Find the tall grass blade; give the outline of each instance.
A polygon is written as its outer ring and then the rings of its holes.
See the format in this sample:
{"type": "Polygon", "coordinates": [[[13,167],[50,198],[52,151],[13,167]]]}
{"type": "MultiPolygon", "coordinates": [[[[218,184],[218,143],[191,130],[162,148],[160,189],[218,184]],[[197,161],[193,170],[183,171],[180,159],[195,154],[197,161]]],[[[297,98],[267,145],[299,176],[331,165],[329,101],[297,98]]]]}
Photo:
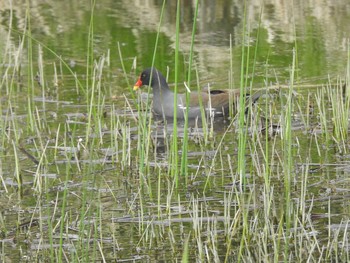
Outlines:
{"type": "Polygon", "coordinates": [[[196,3],[195,8],[195,12],[193,20],[193,24],[190,49],[189,58],[188,72],[187,81],[188,86],[186,92],[186,108],[185,115],[184,134],[182,147],[181,166],[181,175],[186,177],[185,178],[186,183],[187,185],[187,170],[188,165],[187,164],[188,142],[188,117],[189,103],[190,95],[189,91],[191,90],[191,77],[193,58],[194,49],[194,45],[196,30],[196,24],[198,12],[198,6],[199,0],[197,0],[196,3]]]}
{"type": "Polygon", "coordinates": [[[177,110],[178,100],[177,102],[178,86],[179,64],[179,46],[180,38],[179,40],[180,26],[180,21],[181,15],[180,11],[181,7],[180,4],[180,0],[177,1],[176,20],[176,29],[175,52],[175,80],[174,95],[175,93],[174,100],[174,106],[173,129],[173,138],[171,146],[171,175],[174,179],[176,183],[176,187],[178,187],[179,178],[178,167],[178,149],[177,126],[177,110]]]}

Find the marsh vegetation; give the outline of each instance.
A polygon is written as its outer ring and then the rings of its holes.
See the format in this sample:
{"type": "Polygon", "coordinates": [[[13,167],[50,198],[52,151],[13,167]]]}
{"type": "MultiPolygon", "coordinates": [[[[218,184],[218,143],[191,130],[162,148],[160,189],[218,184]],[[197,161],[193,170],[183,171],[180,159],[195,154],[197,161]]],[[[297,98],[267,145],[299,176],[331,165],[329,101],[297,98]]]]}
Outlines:
{"type": "MultiPolygon", "coordinates": [[[[118,9],[113,1],[91,1],[88,6],[79,1],[69,9],[64,4],[48,1],[49,10],[59,10],[52,18],[55,22],[38,27],[39,21],[50,20],[41,13],[44,4],[36,0],[20,8],[13,0],[3,10],[1,55],[0,182],[0,221],[1,245],[0,262],[123,262],[127,261],[152,262],[163,261],[188,262],[350,262],[349,243],[349,119],[349,89],[350,65],[348,40],[340,43],[339,31],[332,32],[341,49],[332,50],[329,39],[306,37],[300,41],[300,29],[315,24],[316,15],[305,21],[297,20],[303,5],[292,7],[298,10],[291,18],[295,30],[286,38],[288,31],[272,35],[266,18],[274,6],[277,18],[280,10],[290,10],[275,3],[261,7],[253,0],[226,6],[230,1],[215,5],[219,10],[231,10],[224,18],[228,23],[220,27],[219,18],[207,10],[212,5],[206,1],[176,1],[147,2],[144,21],[129,22],[134,4],[116,1],[124,7],[118,9]],[[267,93],[246,111],[245,104],[227,119],[205,119],[201,122],[177,121],[167,122],[156,120],[151,112],[150,90],[144,87],[141,92],[133,92],[132,87],[142,69],[152,65],[162,69],[175,90],[185,93],[184,82],[192,90],[202,89],[206,84],[252,92],[265,88],[267,93]],[[242,10],[240,20],[229,20],[237,14],[233,10],[242,10]],[[111,30],[109,45],[103,34],[111,30]],[[235,34],[227,33],[233,26],[239,31],[235,34]],[[83,40],[74,46],[75,35],[83,40]],[[250,8],[260,11],[253,17],[250,8]],[[119,26],[109,27],[111,20],[119,26]],[[212,39],[223,33],[216,42],[212,39]],[[269,43],[271,36],[278,40],[269,43]],[[72,21],[82,25],[74,27],[72,21]],[[67,14],[60,14],[65,7],[67,14]]],[[[335,1],[335,10],[341,10],[343,6],[335,1]]],[[[347,16],[340,11],[338,23],[347,16]]]]}

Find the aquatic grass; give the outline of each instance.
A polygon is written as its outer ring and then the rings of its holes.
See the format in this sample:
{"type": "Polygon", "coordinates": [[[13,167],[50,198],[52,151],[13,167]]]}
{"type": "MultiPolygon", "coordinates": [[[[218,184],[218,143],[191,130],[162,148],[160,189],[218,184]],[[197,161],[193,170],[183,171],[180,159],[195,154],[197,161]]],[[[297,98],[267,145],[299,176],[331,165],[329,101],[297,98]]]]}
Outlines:
{"type": "MultiPolygon", "coordinates": [[[[115,114],[116,110],[115,105],[112,104],[111,107],[110,111],[111,111],[109,123],[110,123],[111,130],[110,131],[110,145],[107,149],[111,151],[111,154],[109,156],[113,162],[117,163],[119,160],[118,156],[119,157],[118,153],[119,149],[119,141],[118,139],[119,135],[123,134],[125,133],[120,133],[120,127],[119,129],[120,121],[119,116],[115,114]],[[115,154],[112,153],[114,152],[115,154]]],[[[107,154],[108,150],[106,153],[107,154]]]]}
{"type": "MultiPolygon", "coordinates": [[[[49,143],[50,142],[46,142],[46,144],[42,150],[35,174],[34,180],[34,184],[33,185],[36,192],[40,194],[43,193],[43,182],[42,173],[43,172],[40,172],[45,170],[44,168],[47,164],[47,158],[46,153],[47,147],[49,143]]],[[[45,190],[47,190],[47,186],[45,183],[45,190]]],[[[44,180],[46,181],[45,177],[44,180]]]]}
{"type": "MultiPolygon", "coordinates": [[[[23,132],[23,131],[18,122],[16,115],[15,107],[18,101],[18,97],[16,96],[16,92],[20,90],[21,68],[24,51],[24,38],[20,38],[17,46],[7,43],[5,52],[8,54],[4,57],[8,59],[8,64],[5,60],[3,63],[11,66],[4,67],[5,69],[2,77],[1,84],[5,91],[3,95],[7,95],[7,99],[0,104],[1,111],[5,113],[4,119],[1,124],[4,136],[2,136],[2,147],[6,149],[6,145],[10,145],[14,143],[14,141],[17,146],[23,132]]],[[[12,17],[13,13],[11,11],[10,16],[10,30],[12,27],[12,17]]],[[[11,36],[11,32],[8,32],[8,42],[11,36]]],[[[16,176],[17,180],[20,177],[16,176]]]]}
{"type": "MultiPolygon", "coordinates": [[[[140,176],[145,176],[145,170],[147,165],[146,161],[147,157],[145,155],[147,151],[146,146],[149,146],[151,141],[150,135],[148,132],[149,130],[148,125],[151,125],[152,121],[152,117],[150,116],[148,117],[144,112],[148,113],[150,112],[149,103],[149,97],[147,95],[147,100],[145,106],[146,106],[145,111],[141,113],[141,107],[137,106],[139,122],[138,120],[138,159],[139,163],[138,168],[140,176]]],[[[164,0],[161,8],[159,21],[157,30],[157,34],[155,40],[154,49],[151,66],[152,68],[155,64],[155,61],[157,56],[158,44],[159,39],[161,30],[161,25],[163,20],[163,16],[165,11],[165,5],[166,1],[164,0]]],[[[147,93],[149,96],[151,90],[151,82],[147,89],[147,93]]]]}
{"type": "MultiPolygon", "coordinates": [[[[198,13],[198,9],[199,1],[197,0],[195,4],[195,12],[193,17],[193,21],[192,32],[190,49],[189,53],[188,66],[188,72],[187,79],[188,87],[186,87],[186,105],[189,105],[190,100],[191,80],[191,76],[193,59],[194,47],[196,28],[196,24],[198,13]]],[[[185,111],[184,134],[182,144],[181,166],[180,171],[181,169],[181,176],[185,176],[185,182],[187,185],[188,179],[188,164],[187,159],[188,147],[188,116],[189,106],[187,106],[185,111]]],[[[203,111],[202,114],[203,116],[203,111]]]]}
{"type": "MultiPolygon", "coordinates": [[[[200,95],[199,100],[199,105],[201,113],[201,115],[197,122],[196,120],[196,125],[200,124],[202,128],[203,132],[203,136],[205,144],[207,144],[210,138],[213,138],[213,126],[208,124],[213,122],[213,118],[210,116],[206,115],[205,108],[203,104],[202,98],[200,95]]],[[[196,84],[197,92],[201,92],[200,79],[197,66],[195,64],[196,84]]],[[[207,86],[208,88],[208,92],[210,92],[210,85],[208,82],[207,86]]],[[[211,106],[211,105],[212,104],[208,105],[211,106]]]]}
{"type": "MultiPolygon", "coordinates": [[[[249,25],[247,21],[247,4],[248,3],[244,2],[244,10],[242,32],[241,60],[240,75],[240,91],[238,113],[237,117],[238,121],[238,160],[237,173],[240,178],[240,184],[241,189],[245,189],[246,179],[245,175],[246,173],[245,166],[246,168],[246,147],[248,132],[247,124],[246,120],[249,120],[251,127],[257,123],[252,119],[256,118],[254,116],[252,104],[247,98],[247,94],[253,94],[252,87],[254,82],[255,66],[257,62],[258,41],[260,32],[259,28],[256,37],[256,43],[253,55],[253,58],[251,62],[251,48],[249,44],[251,36],[251,33],[249,29],[249,25]],[[252,74],[252,78],[249,83],[249,75],[252,74]],[[247,108],[248,110],[248,116],[246,116],[247,108]]],[[[232,51],[230,51],[231,55],[230,70],[230,74],[232,80],[233,78],[233,60],[232,51]]],[[[260,15],[259,24],[261,20],[262,11],[261,10],[260,15]]]]}
{"type": "MultiPolygon", "coordinates": [[[[246,121],[246,103],[247,99],[246,92],[247,94],[246,87],[249,86],[251,94],[251,88],[253,83],[253,79],[248,86],[248,76],[251,69],[254,75],[257,50],[257,45],[256,47],[254,56],[252,70],[250,67],[250,46],[245,43],[249,43],[250,35],[246,15],[247,17],[247,3],[244,2],[242,37],[240,79],[240,91],[238,113],[238,144],[237,167],[237,174],[239,178],[239,192],[245,192],[247,183],[246,172],[246,166],[247,162],[246,157],[246,148],[248,140],[248,131],[246,121]]],[[[248,219],[249,217],[249,209],[245,209],[250,205],[252,195],[249,193],[246,195],[240,195],[237,191],[236,200],[240,208],[240,215],[242,227],[238,250],[238,255],[237,262],[240,262],[245,259],[244,252],[249,244],[247,244],[250,237],[250,232],[248,219]]],[[[232,51],[231,53],[231,60],[230,75],[233,76],[232,68],[232,51]]],[[[249,105],[248,107],[251,113],[252,107],[253,106],[249,105]]]]}
{"type": "Polygon", "coordinates": [[[348,125],[349,103],[346,103],[347,99],[344,95],[341,83],[337,83],[336,85],[332,85],[329,83],[317,90],[315,97],[317,108],[317,113],[319,117],[320,121],[320,131],[322,132],[323,140],[325,144],[330,145],[331,140],[336,143],[339,152],[346,153],[347,149],[346,142],[348,137],[347,135],[348,125]]]}
{"type": "MultiPolygon", "coordinates": [[[[78,236],[77,257],[93,259],[97,257],[98,246],[97,241],[98,237],[96,221],[90,224],[85,224],[86,218],[91,218],[95,211],[91,207],[91,201],[94,200],[94,191],[87,191],[91,187],[95,188],[97,175],[93,170],[94,163],[83,164],[79,161],[87,157],[92,161],[96,156],[96,150],[104,141],[102,133],[104,126],[104,122],[103,118],[104,114],[105,96],[102,94],[103,88],[102,82],[105,68],[108,63],[109,58],[103,55],[96,62],[93,57],[93,45],[94,31],[93,11],[91,14],[89,32],[87,56],[86,98],[87,120],[85,130],[85,139],[81,138],[75,139],[77,135],[77,125],[74,124],[72,129],[69,124],[64,127],[72,133],[71,137],[66,137],[64,141],[67,147],[71,148],[74,152],[66,152],[67,156],[66,159],[70,160],[73,156],[78,172],[87,175],[82,177],[82,187],[80,195],[81,203],[80,213],[77,219],[79,223],[78,232],[78,236]],[[93,241],[91,245],[86,246],[84,240],[87,238],[93,241]],[[89,185],[92,179],[93,187],[89,185]],[[86,238],[85,233],[90,233],[86,238]],[[88,175],[92,174],[92,178],[88,175]]],[[[66,210],[67,204],[71,198],[71,194],[68,190],[69,179],[71,176],[71,166],[69,162],[66,165],[65,178],[62,192],[61,205],[61,217],[59,223],[59,248],[57,251],[59,263],[65,257],[64,246],[64,241],[69,234],[67,231],[69,223],[69,214],[66,210]]],[[[97,215],[101,213],[96,205],[97,215]]],[[[98,198],[95,202],[102,203],[98,198]]],[[[94,6],[94,1],[92,1],[92,10],[94,6]]]]}
{"type": "MultiPolygon", "coordinates": [[[[130,86],[127,72],[124,63],[119,41],[118,43],[118,52],[122,67],[123,74],[130,91],[133,100],[137,110],[137,116],[133,113],[137,126],[137,154],[136,158],[137,164],[133,163],[137,168],[140,179],[140,183],[139,188],[142,194],[146,188],[146,192],[151,197],[153,197],[151,184],[149,175],[150,171],[149,159],[150,159],[149,153],[152,143],[152,136],[151,132],[152,122],[152,115],[147,113],[150,113],[149,102],[150,100],[148,95],[147,98],[146,103],[144,103],[139,92],[137,97],[135,97],[134,92],[130,86]]],[[[122,149],[122,159],[123,163],[129,163],[124,165],[122,169],[126,172],[131,165],[132,155],[130,145],[130,125],[126,123],[127,121],[124,117],[124,122],[122,125],[122,136],[123,140],[122,149]]],[[[157,50],[161,24],[165,5],[165,1],[163,1],[160,20],[159,23],[152,61],[152,68],[156,57],[156,52],[157,50]]],[[[136,68],[136,57],[133,62],[133,68],[136,68]]],[[[147,94],[150,95],[150,85],[147,90],[147,94]]],[[[130,105],[127,99],[125,98],[129,108],[131,109],[130,105]]],[[[141,209],[143,206],[143,202],[141,202],[141,209]]],[[[143,198],[139,199],[143,201],[143,198]]]]}
{"type": "MultiPolygon", "coordinates": [[[[70,174],[69,167],[71,166],[67,165],[66,172],[66,177],[64,183],[62,196],[61,203],[61,208],[59,222],[59,247],[57,252],[58,262],[62,262],[62,261],[64,254],[64,250],[63,252],[64,246],[64,231],[66,224],[65,225],[66,219],[66,207],[68,200],[67,198],[68,194],[68,185],[70,174]]],[[[79,232],[82,233],[84,232],[79,232]]]]}
{"type": "Polygon", "coordinates": [[[345,81],[343,82],[338,78],[335,85],[332,85],[330,80],[326,87],[327,97],[330,98],[331,110],[331,117],[333,129],[333,139],[336,143],[338,147],[340,152],[345,153],[347,152],[347,146],[349,122],[350,98],[349,93],[348,78],[349,66],[350,60],[348,55],[347,68],[346,71],[345,81]]]}
{"type": "MultiPolygon", "coordinates": [[[[87,103],[88,108],[87,121],[87,126],[86,130],[85,143],[89,145],[90,135],[91,137],[91,132],[98,133],[98,136],[93,136],[99,138],[102,144],[103,140],[101,133],[103,129],[103,122],[102,122],[104,114],[104,107],[105,97],[102,93],[102,77],[105,65],[105,57],[101,56],[99,60],[93,67],[90,91],[88,92],[90,96],[89,100],[87,103]]],[[[93,146],[94,144],[90,144],[93,146]]]]}
{"type": "Polygon", "coordinates": [[[22,175],[19,162],[19,158],[17,152],[17,148],[15,143],[12,139],[12,143],[14,156],[15,170],[14,175],[17,185],[18,189],[18,193],[19,199],[22,197],[23,191],[23,182],[22,175]]]}
{"type": "Polygon", "coordinates": [[[331,109],[331,117],[333,129],[333,140],[335,140],[337,146],[339,151],[343,153],[347,153],[347,148],[346,144],[348,131],[349,107],[349,98],[346,97],[344,98],[342,87],[335,87],[327,86],[326,91],[327,94],[330,99],[331,109]]]}
{"type": "Polygon", "coordinates": [[[307,104],[306,111],[305,116],[306,114],[305,126],[307,130],[309,130],[311,129],[310,124],[311,124],[311,120],[310,119],[311,115],[313,115],[314,107],[313,103],[311,101],[312,96],[310,92],[308,92],[307,97],[307,104]]]}
{"type": "MultiPolygon", "coordinates": [[[[129,124],[125,123],[121,124],[122,123],[119,123],[120,127],[120,131],[122,136],[121,144],[122,142],[121,151],[122,155],[120,160],[122,169],[125,170],[131,165],[131,145],[130,138],[131,134],[130,132],[130,128],[129,124]]],[[[118,141],[118,138],[116,138],[116,141],[118,141]]]]}
{"type": "MultiPolygon", "coordinates": [[[[31,113],[34,121],[32,134],[36,136],[34,148],[42,168],[57,169],[59,176],[51,190],[43,180],[41,191],[46,194],[46,199],[38,197],[36,210],[45,206],[46,212],[37,212],[40,223],[40,244],[37,249],[29,251],[37,258],[59,261],[119,260],[118,256],[129,257],[147,254],[151,260],[159,256],[157,248],[161,247],[167,259],[191,261],[197,258],[203,261],[256,261],[261,262],[280,261],[286,245],[291,246],[285,261],[318,261],[323,259],[345,261],[349,260],[347,226],[348,222],[344,219],[344,226],[337,226],[332,216],[332,198],[328,202],[328,238],[317,234],[325,225],[311,217],[314,209],[308,198],[323,198],[319,193],[308,191],[310,176],[309,160],[305,158],[305,164],[299,171],[296,181],[291,203],[290,236],[286,235],[286,220],[280,208],[285,205],[280,187],[288,153],[296,163],[297,157],[291,152],[284,152],[290,142],[298,139],[294,133],[288,138],[268,135],[260,136],[255,120],[248,124],[252,134],[247,133],[245,151],[253,151],[244,158],[253,160],[254,164],[246,167],[246,183],[244,191],[240,191],[236,168],[236,155],[234,151],[235,146],[226,145],[220,134],[208,141],[200,137],[196,145],[202,152],[215,151],[214,159],[200,156],[196,170],[189,167],[187,173],[195,189],[185,189],[188,183],[182,184],[180,176],[178,185],[185,188],[176,187],[176,182],[167,169],[172,168],[166,161],[164,167],[160,166],[156,147],[152,156],[152,134],[151,117],[146,116],[144,155],[144,173],[133,179],[135,169],[132,157],[141,153],[134,154],[133,129],[133,120],[122,115],[112,116],[108,119],[99,119],[106,102],[101,93],[95,93],[93,98],[86,102],[87,108],[91,113],[91,131],[86,131],[87,125],[65,124],[64,129],[60,124],[54,134],[46,119],[42,120],[44,115],[41,111],[42,103],[35,104],[31,113]],[[107,175],[100,173],[101,166],[83,163],[84,159],[94,161],[102,144],[109,144],[117,153],[112,157],[122,161],[113,163],[113,172],[108,179],[111,185],[107,198],[113,195],[120,195],[115,187],[122,180],[126,197],[117,199],[113,196],[113,206],[104,206],[101,195],[103,189],[98,180],[107,175]],[[57,146],[63,144],[71,149],[81,147],[79,152],[65,152],[64,158],[67,162],[63,167],[50,163],[52,158],[44,136],[50,132],[54,138],[54,156],[58,157],[57,146]],[[129,222],[127,228],[118,222],[111,226],[111,233],[105,233],[112,213],[120,216],[130,214],[138,219],[138,223],[129,222]],[[106,123],[111,129],[111,135],[102,134],[102,130],[106,123]],[[79,141],[78,136],[88,134],[97,137],[79,141]],[[184,208],[183,213],[171,213],[176,206],[184,208]],[[127,245],[121,237],[126,232],[129,238],[127,245]],[[51,246],[49,250],[44,247],[47,237],[51,246]],[[153,215],[167,220],[155,222],[153,215]],[[266,179],[264,187],[259,184],[262,177],[266,179]],[[209,186],[203,192],[203,185],[207,181],[209,186]],[[151,204],[157,192],[156,205],[151,204]],[[53,200],[50,191],[57,191],[53,200]],[[54,243],[59,236],[59,248],[54,243]],[[114,238],[111,242],[105,238],[110,236],[114,238]],[[280,144],[281,139],[286,140],[285,144],[280,144]],[[155,168],[149,163],[154,160],[155,168]],[[84,156],[84,146],[88,152],[84,156]],[[76,191],[74,184],[80,185],[76,191]],[[76,203],[81,211],[76,211],[76,203]]],[[[18,136],[19,141],[24,138],[21,121],[12,120],[8,114],[6,121],[14,127],[9,137],[3,133],[3,138],[17,156],[18,170],[23,174],[22,163],[14,136],[18,136]]],[[[94,69],[96,78],[91,77],[90,85],[95,85],[94,90],[102,86],[98,78],[105,75],[104,63],[96,62],[94,69]]],[[[276,110],[269,105],[262,108],[260,114],[270,115],[276,110]]],[[[326,110],[323,114],[327,127],[332,126],[330,115],[326,110]]],[[[292,100],[282,98],[282,111],[289,107],[292,100]]],[[[232,122],[223,135],[229,138],[231,132],[235,135],[232,122]]],[[[282,136],[289,132],[282,130],[289,128],[281,119],[282,136]]],[[[186,150],[190,151],[194,147],[190,138],[186,150]]],[[[36,232],[33,228],[26,232],[32,238],[36,232]]],[[[8,254],[11,250],[3,245],[2,252],[8,254]]],[[[295,113],[293,106],[288,113],[295,113]]],[[[11,101],[6,107],[14,106],[11,101]]],[[[32,189],[22,186],[31,193],[32,189]]],[[[168,148],[167,136],[164,142],[168,148]]],[[[44,171],[38,168],[38,175],[44,171]]],[[[21,242],[21,236],[14,237],[21,242]]],[[[328,109],[326,100],[323,105],[328,109]]],[[[187,157],[187,166],[191,161],[187,157]]]]}
{"type": "MultiPolygon", "coordinates": [[[[34,109],[34,105],[33,101],[34,95],[34,81],[35,79],[33,59],[33,47],[31,31],[31,19],[28,2],[27,4],[26,15],[26,25],[23,30],[23,32],[19,32],[17,33],[22,34],[22,39],[21,44],[22,48],[25,42],[27,45],[27,53],[28,51],[27,60],[29,64],[29,65],[27,69],[28,79],[27,78],[28,92],[28,98],[27,102],[28,112],[27,119],[29,124],[27,127],[30,131],[34,131],[34,117],[32,113],[34,109]],[[27,38],[24,36],[28,36],[27,38]]],[[[13,29],[11,26],[9,32],[10,33],[11,31],[11,34],[13,29]]],[[[39,65],[40,61],[38,61],[39,65]]]]}
{"type": "MultiPolygon", "coordinates": [[[[249,58],[249,52],[250,48],[245,46],[245,44],[249,38],[249,34],[247,37],[247,26],[248,26],[246,18],[247,12],[247,4],[248,3],[244,2],[244,9],[242,35],[241,59],[240,78],[240,88],[238,120],[238,148],[237,173],[239,176],[241,191],[245,188],[246,181],[245,172],[246,159],[245,156],[247,133],[245,125],[245,109],[246,93],[245,89],[248,80],[249,58]],[[245,53],[248,52],[248,54],[245,53]]],[[[242,241],[246,238],[242,235],[242,241]]],[[[231,71],[231,76],[233,73],[231,71]]]]}
{"type": "MultiPolygon", "coordinates": [[[[31,115],[32,131],[40,142],[34,146],[40,159],[35,180],[35,186],[39,192],[47,191],[42,182],[41,171],[42,166],[46,165],[47,158],[46,153],[48,140],[46,143],[42,137],[42,136],[47,128],[46,120],[47,116],[43,117],[46,113],[39,110],[39,106],[31,107],[31,115]]],[[[66,204],[70,198],[68,189],[69,179],[71,175],[70,171],[71,167],[68,161],[66,168],[68,169],[63,173],[66,177],[64,185],[61,208],[61,217],[59,222],[60,232],[60,245],[59,249],[51,249],[51,258],[57,251],[58,259],[60,261],[67,257],[64,244],[67,239],[65,238],[70,220],[69,215],[66,210],[66,204]]],[[[7,118],[13,124],[10,129],[11,137],[18,139],[12,141],[12,147],[15,158],[16,171],[15,175],[17,179],[18,192],[22,194],[21,162],[19,159],[17,152],[18,152],[17,141],[19,141],[21,133],[21,125],[18,124],[14,114],[10,110],[6,113],[12,115],[7,118]]],[[[43,58],[42,53],[40,52],[38,63],[39,63],[41,83],[45,83],[44,77],[43,58]]],[[[85,216],[91,217],[91,213],[87,213],[87,207],[82,206],[81,213],[81,226],[84,226],[85,216]]],[[[74,135],[71,137],[65,137],[64,143],[66,144],[73,143],[73,139],[76,133],[76,125],[72,129],[66,127],[74,135]]],[[[70,160],[74,154],[76,161],[80,171],[84,171],[84,167],[79,166],[79,152],[73,154],[67,154],[67,160],[70,160]]],[[[89,105],[89,109],[91,109],[96,100],[94,99],[86,104],[89,105]]],[[[79,234],[84,234],[84,232],[88,227],[83,227],[79,230],[79,234]]],[[[83,203],[93,200],[90,196],[85,199],[83,198],[83,203]]],[[[59,135],[59,131],[58,129],[55,144],[58,145],[59,135]]],[[[46,108],[45,99],[43,98],[41,107],[46,108]]],[[[29,96],[28,102],[32,103],[33,96],[29,96]]],[[[99,126],[99,130],[101,130],[101,122],[96,122],[96,125],[99,126]]],[[[44,87],[42,85],[42,96],[45,97],[44,87]]],[[[78,254],[85,250],[79,248],[78,254]]],[[[97,240],[96,231],[93,240],[97,240]]],[[[94,145],[94,141],[92,141],[90,145],[94,145]]],[[[52,235],[48,235],[51,237],[51,245],[52,243],[52,235]]],[[[11,99],[9,105],[11,110],[11,99]]],[[[38,255],[40,253],[39,248],[37,252],[38,255]]],[[[103,106],[103,101],[101,98],[101,103],[103,106]]],[[[96,224],[94,229],[97,229],[96,224]]],[[[92,259],[96,257],[93,255],[92,259]]],[[[98,113],[99,107],[96,112],[98,113]]],[[[39,202],[37,204],[41,206],[39,202]]],[[[96,247],[94,247],[95,252],[96,247]]],[[[33,88],[30,93],[33,91],[33,88]]]]}
{"type": "MultiPolygon", "coordinates": [[[[61,73],[63,68],[68,70],[69,74],[73,77],[76,83],[76,88],[77,94],[81,93],[86,94],[85,88],[80,81],[77,74],[76,74],[63,58],[52,49],[39,40],[33,37],[31,32],[31,28],[28,26],[23,32],[17,30],[13,28],[9,28],[9,34],[15,34],[21,37],[23,44],[28,43],[29,48],[28,51],[28,64],[29,62],[28,71],[28,87],[32,87],[27,91],[33,91],[34,84],[36,75],[34,73],[34,66],[33,60],[34,62],[33,53],[33,42],[39,45],[46,51],[53,55],[60,62],[61,73]]],[[[30,14],[28,9],[27,14],[26,21],[30,21],[30,14]]],[[[18,69],[22,68],[19,63],[14,65],[18,65],[18,69]]],[[[13,85],[6,85],[7,88],[13,85]]],[[[5,77],[4,80],[8,80],[5,77]]],[[[29,25],[31,24],[28,22],[29,25]]],[[[22,53],[17,53],[20,54],[22,53]]]]}
{"type": "MultiPolygon", "coordinates": [[[[43,51],[41,46],[39,43],[38,48],[38,77],[37,75],[39,85],[41,89],[42,102],[43,118],[43,119],[47,120],[46,115],[46,91],[47,87],[45,77],[44,70],[43,55],[43,51]]],[[[39,124],[40,126],[40,121],[39,124]]]]}
{"type": "MultiPolygon", "coordinates": [[[[89,91],[91,88],[90,83],[90,79],[93,75],[93,70],[92,66],[94,63],[94,16],[96,1],[94,0],[90,0],[90,6],[91,4],[90,10],[90,14],[88,34],[87,44],[86,57],[86,81],[85,85],[87,92],[86,97],[87,105],[89,101],[89,91]]],[[[88,107],[87,112],[89,112],[89,108],[88,107]]],[[[93,92],[91,92],[92,96],[93,92]]]]}
{"type": "Polygon", "coordinates": [[[7,189],[6,183],[4,178],[3,163],[1,157],[0,160],[0,176],[1,184],[4,190],[5,194],[8,194],[9,192],[8,187],[7,189]]]}
{"type": "Polygon", "coordinates": [[[282,124],[282,132],[283,158],[284,165],[283,169],[284,177],[284,191],[285,199],[284,210],[285,230],[285,236],[284,257],[287,262],[289,253],[289,246],[290,230],[292,226],[292,213],[291,190],[291,185],[294,173],[293,170],[292,135],[292,125],[293,103],[292,105],[293,97],[293,93],[295,77],[296,66],[296,59],[297,55],[295,50],[293,50],[292,64],[290,72],[290,81],[285,108],[284,120],[282,124]]]}
{"type": "Polygon", "coordinates": [[[190,255],[189,247],[189,243],[191,235],[191,233],[189,233],[184,243],[183,249],[181,262],[183,263],[187,263],[190,262],[189,259],[189,253],[190,255]]]}
{"type": "Polygon", "coordinates": [[[319,117],[320,121],[320,129],[324,138],[324,141],[328,143],[330,140],[329,130],[328,125],[328,117],[326,104],[327,100],[326,97],[326,93],[325,88],[323,88],[318,90],[315,96],[318,112],[319,117]]]}
{"type": "Polygon", "coordinates": [[[175,44],[175,51],[174,62],[175,60],[174,68],[175,72],[174,101],[174,108],[173,125],[172,138],[173,138],[170,149],[171,152],[170,157],[170,175],[174,178],[177,188],[179,183],[178,162],[178,147],[177,116],[177,111],[178,103],[177,99],[178,91],[178,87],[179,53],[179,45],[180,41],[179,37],[180,27],[180,0],[178,0],[176,7],[176,21],[175,44]]]}

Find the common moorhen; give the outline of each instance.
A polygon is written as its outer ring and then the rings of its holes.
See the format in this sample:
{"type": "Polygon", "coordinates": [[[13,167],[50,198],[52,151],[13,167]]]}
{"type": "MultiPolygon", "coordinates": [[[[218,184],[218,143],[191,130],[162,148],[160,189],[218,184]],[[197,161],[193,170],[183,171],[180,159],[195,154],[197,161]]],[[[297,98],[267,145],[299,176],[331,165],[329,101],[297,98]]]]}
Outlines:
{"type": "MultiPolygon", "coordinates": [[[[200,98],[206,114],[212,116],[228,116],[230,103],[237,105],[240,94],[240,89],[224,90],[214,90],[204,89],[200,92],[191,92],[189,99],[188,119],[201,118],[200,98]]],[[[168,119],[174,118],[174,98],[175,94],[170,90],[165,78],[160,71],[153,67],[154,68],[148,68],[143,71],[135,84],[134,89],[135,91],[144,85],[150,85],[153,91],[153,112],[156,114],[168,119]]],[[[177,94],[177,119],[184,119],[186,108],[186,94],[177,94]]],[[[253,95],[250,100],[253,103],[262,95],[267,91],[258,92],[253,95]]],[[[248,93],[246,98],[249,98],[248,93]]]]}

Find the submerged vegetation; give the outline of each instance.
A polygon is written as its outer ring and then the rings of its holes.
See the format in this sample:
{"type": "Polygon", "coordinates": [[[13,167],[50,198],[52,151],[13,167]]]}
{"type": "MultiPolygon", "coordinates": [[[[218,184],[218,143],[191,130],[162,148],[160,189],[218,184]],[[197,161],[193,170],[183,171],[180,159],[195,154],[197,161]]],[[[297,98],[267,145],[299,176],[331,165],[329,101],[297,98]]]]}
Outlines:
{"type": "MultiPolygon", "coordinates": [[[[349,103],[349,65],[346,75],[317,84],[303,82],[298,76],[298,49],[297,44],[291,54],[288,85],[270,85],[271,80],[266,77],[265,88],[270,91],[245,114],[244,91],[240,98],[240,110],[229,118],[221,121],[202,118],[204,122],[192,124],[189,120],[166,123],[153,119],[149,96],[144,100],[139,93],[134,93],[131,88],[140,69],[135,58],[132,69],[125,66],[122,49],[117,45],[122,68],[115,77],[129,88],[123,95],[115,92],[110,52],[98,57],[94,57],[94,15],[92,11],[90,24],[85,73],[77,74],[61,56],[31,35],[30,15],[22,32],[9,27],[6,49],[1,58],[1,150],[0,154],[1,206],[0,222],[1,244],[0,261],[55,262],[167,261],[198,262],[350,262],[349,241],[349,209],[348,194],[350,190],[348,157],[349,103]],[[46,61],[45,56],[55,57],[53,63],[46,61]],[[20,40],[10,46],[12,37],[20,40]]],[[[240,89],[254,92],[255,49],[242,45],[240,89]]],[[[191,47],[187,60],[186,85],[192,90],[201,89],[200,75],[194,58],[196,31],[195,23],[192,30],[191,47]]],[[[175,82],[180,83],[184,80],[179,78],[180,9],[178,7],[174,62],[175,82]]],[[[252,36],[247,27],[242,32],[243,44],[260,35],[252,36]]],[[[157,57],[159,30],[155,41],[153,65],[157,57]]],[[[234,74],[232,67],[228,71],[231,88],[234,74]]],[[[196,5],[193,22],[197,20],[198,0],[196,5]]],[[[234,60],[231,47],[227,54],[234,60]]]]}

